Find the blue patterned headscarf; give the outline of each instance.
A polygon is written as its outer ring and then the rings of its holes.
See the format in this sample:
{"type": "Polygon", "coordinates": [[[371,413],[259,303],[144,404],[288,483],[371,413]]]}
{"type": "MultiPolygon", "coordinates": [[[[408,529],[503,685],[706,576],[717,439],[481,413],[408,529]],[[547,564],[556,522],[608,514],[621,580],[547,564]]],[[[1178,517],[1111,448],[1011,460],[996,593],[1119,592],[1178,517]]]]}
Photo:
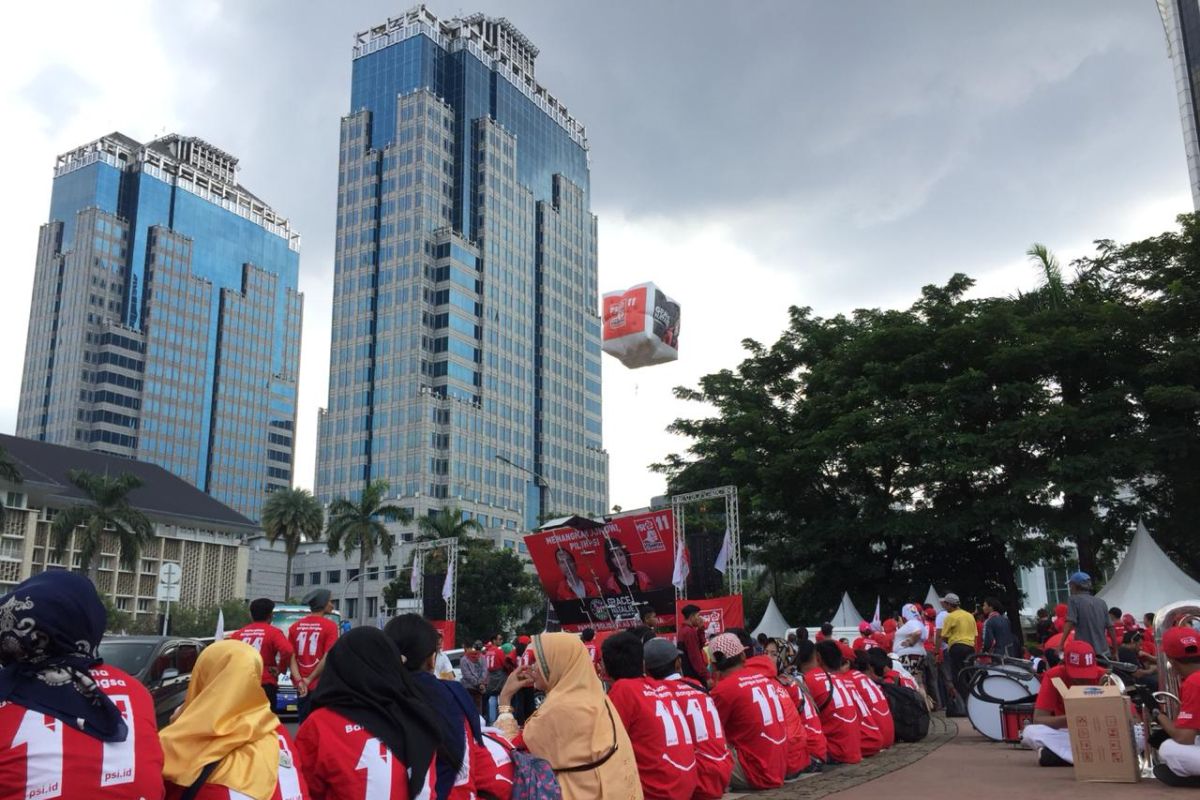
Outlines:
{"type": "Polygon", "coordinates": [[[41,573],[21,583],[10,593],[0,597],[0,701],[10,701],[31,710],[49,715],[102,741],[117,742],[126,740],[128,729],[116,705],[100,689],[90,675],[90,668],[101,662],[96,651],[106,626],[106,612],[91,581],[82,575],[60,570],[41,573]]]}

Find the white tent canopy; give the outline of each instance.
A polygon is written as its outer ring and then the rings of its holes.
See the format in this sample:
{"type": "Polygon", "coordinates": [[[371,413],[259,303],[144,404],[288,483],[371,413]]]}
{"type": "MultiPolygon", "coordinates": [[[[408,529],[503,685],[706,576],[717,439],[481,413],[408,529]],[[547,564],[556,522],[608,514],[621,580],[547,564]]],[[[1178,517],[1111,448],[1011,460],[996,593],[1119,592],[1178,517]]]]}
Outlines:
{"type": "Polygon", "coordinates": [[[791,627],[784,618],[772,597],[757,627],[750,634],[755,639],[761,632],[771,638],[783,639],[791,627]]]}
{"type": "Polygon", "coordinates": [[[941,595],[937,591],[933,585],[931,584],[927,593],[924,603],[932,606],[936,609],[940,607],[939,603],[941,595]]]}
{"type": "Polygon", "coordinates": [[[1156,611],[1164,606],[1178,601],[1200,598],[1200,583],[1191,578],[1172,562],[1150,535],[1143,524],[1139,520],[1137,532],[1112,578],[1098,594],[1110,607],[1116,606],[1140,619],[1143,614],[1156,611]]]}
{"type": "Polygon", "coordinates": [[[840,605],[830,622],[836,628],[852,628],[857,629],[860,624],[865,620],[855,607],[848,593],[844,592],[840,605]]]}

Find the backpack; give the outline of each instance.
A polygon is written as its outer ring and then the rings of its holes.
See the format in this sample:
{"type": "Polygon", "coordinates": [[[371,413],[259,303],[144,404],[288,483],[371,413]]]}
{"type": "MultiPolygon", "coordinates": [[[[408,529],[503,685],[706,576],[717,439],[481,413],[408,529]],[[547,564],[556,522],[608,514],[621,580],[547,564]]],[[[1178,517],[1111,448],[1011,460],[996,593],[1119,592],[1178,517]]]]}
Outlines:
{"type": "Polygon", "coordinates": [[[509,753],[513,763],[513,785],[511,793],[511,800],[562,800],[561,789],[551,766],[547,761],[521,750],[514,750],[509,753]]]}
{"type": "Polygon", "coordinates": [[[930,723],[930,715],[926,704],[915,690],[895,684],[885,683],[880,685],[888,701],[894,723],[896,741],[917,742],[922,740],[927,736],[930,723]]]}

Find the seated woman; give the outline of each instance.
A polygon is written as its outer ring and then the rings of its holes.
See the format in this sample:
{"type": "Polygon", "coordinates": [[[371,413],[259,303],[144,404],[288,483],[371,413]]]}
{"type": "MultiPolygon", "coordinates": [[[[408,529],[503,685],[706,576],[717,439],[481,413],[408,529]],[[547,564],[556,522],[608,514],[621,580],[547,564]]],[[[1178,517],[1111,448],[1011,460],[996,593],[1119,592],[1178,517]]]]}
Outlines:
{"type": "Polygon", "coordinates": [[[166,800],[179,800],[192,785],[199,786],[194,800],[246,800],[251,797],[272,800],[310,800],[291,738],[273,712],[261,687],[262,659],[252,646],[236,640],[223,640],[204,647],[192,671],[186,698],[177,718],[159,733],[165,760],[162,774],[166,781],[166,800]]]}
{"type": "Polygon", "coordinates": [[[857,701],[845,687],[837,674],[845,661],[838,643],[829,638],[816,643],[813,651],[803,664],[805,684],[816,708],[827,744],[827,763],[860,763],[863,756],[861,738],[861,720],[857,701]]]}
{"type": "Polygon", "coordinates": [[[418,614],[407,614],[394,617],[383,631],[396,647],[420,695],[428,704],[437,720],[443,746],[437,757],[434,796],[440,800],[473,798],[477,792],[471,767],[474,759],[487,756],[482,736],[480,717],[472,699],[460,683],[438,679],[434,673],[438,633],[428,620],[418,614]]]}
{"type": "Polygon", "coordinates": [[[734,767],[730,789],[736,791],[776,788],[783,784],[787,770],[787,751],[788,733],[783,703],[788,701],[779,686],[767,676],[746,667],[745,647],[737,635],[727,632],[714,637],[709,643],[717,681],[710,694],[716,704],[728,743],[734,756],[734,767]]]}
{"type": "Polygon", "coordinates": [[[121,800],[130,797],[161,800],[163,757],[157,734],[154,704],[149,693],[138,681],[120,669],[102,663],[96,652],[106,626],[106,611],[91,581],[82,575],[54,569],[29,578],[0,599],[0,661],[0,797],[4,800],[51,797],[121,800]]]}
{"type": "Polygon", "coordinates": [[[643,795],[631,741],[616,710],[606,697],[589,655],[579,637],[569,633],[550,633],[532,637],[537,661],[531,668],[513,671],[500,694],[501,712],[495,725],[535,756],[545,759],[555,771],[565,800],[642,800],[643,795]],[[527,721],[520,735],[511,712],[511,700],[517,690],[529,686],[545,692],[545,700],[527,721]]]}
{"type": "Polygon", "coordinates": [[[609,537],[605,542],[605,560],[611,574],[604,579],[605,595],[623,595],[633,591],[646,591],[651,584],[647,573],[633,569],[632,556],[624,545],[609,537]]]}
{"type": "Polygon", "coordinates": [[[398,668],[400,653],[383,632],[371,627],[358,627],[341,636],[327,655],[320,682],[311,699],[312,710],[300,728],[295,742],[313,800],[406,800],[418,797],[431,782],[432,759],[440,740],[440,726],[407,671],[398,668]]]}

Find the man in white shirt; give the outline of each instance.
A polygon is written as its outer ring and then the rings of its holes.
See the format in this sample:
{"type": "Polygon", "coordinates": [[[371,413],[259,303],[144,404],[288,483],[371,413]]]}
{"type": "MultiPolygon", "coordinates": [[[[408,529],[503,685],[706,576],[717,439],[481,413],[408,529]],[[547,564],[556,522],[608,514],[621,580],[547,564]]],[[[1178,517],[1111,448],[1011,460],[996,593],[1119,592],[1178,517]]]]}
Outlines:
{"type": "Polygon", "coordinates": [[[893,643],[893,651],[907,671],[913,676],[922,692],[926,691],[924,676],[924,667],[926,652],[924,644],[927,638],[928,630],[923,620],[922,607],[912,603],[904,605],[901,613],[905,623],[895,632],[893,643]]]}

